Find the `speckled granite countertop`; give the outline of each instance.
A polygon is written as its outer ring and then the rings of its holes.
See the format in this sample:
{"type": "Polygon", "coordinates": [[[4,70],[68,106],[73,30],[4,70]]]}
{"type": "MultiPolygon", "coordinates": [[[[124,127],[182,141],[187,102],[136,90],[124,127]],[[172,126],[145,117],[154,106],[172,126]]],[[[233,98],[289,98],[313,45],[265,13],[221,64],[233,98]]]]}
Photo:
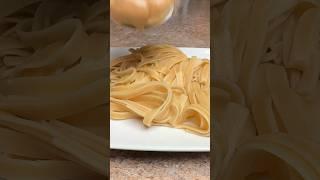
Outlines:
{"type": "MultiPolygon", "coordinates": [[[[175,153],[153,152],[145,152],[127,151],[111,150],[110,165],[110,180],[143,180],[147,179],[160,180],[210,180],[210,162],[209,153],[175,153]]],[[[190,0],[188,7],[180,9],[177,14],[166,23],[156,28],[150,29],[143,32],[138,32],[128,28],[119,26],[112,22],[111,25],[111,39],[110,43],[112,47],[135,46],[135,47],[147,44],[164,43],[182,47],[210,47],[210,0],[190,0]]],[[[189,0],[181,0],[185,2],[189,0]]]]}
{"type": "Polygon", "coordinates": [[[122,151],[111,151],[110,164],[110,170],[111,180],[143,180],[147,179],[158,180],[172,180],[170,179],[179,180],[210,180],[210,159],[208,153],[170,153],[148,152],[122,151]]]}
{"type": "MultiPolygon", "coordinates": [[[[179,9],[175,15],[164,24],[158,27],[145,30],[143,32],[129,28],[120,26],[113,22],[111,22],[111,26],[110,30],[111,34],[110,44],[114,47],[129,46],[141,46],[146,44],[165,43],[177,46],[198,47],[210,47],[210,0],[180,0],[184,2],[190,1],[188,7],[179,9]]],[[[181,6],[182,8],[184,3],[183,2],[181,6]]]]}

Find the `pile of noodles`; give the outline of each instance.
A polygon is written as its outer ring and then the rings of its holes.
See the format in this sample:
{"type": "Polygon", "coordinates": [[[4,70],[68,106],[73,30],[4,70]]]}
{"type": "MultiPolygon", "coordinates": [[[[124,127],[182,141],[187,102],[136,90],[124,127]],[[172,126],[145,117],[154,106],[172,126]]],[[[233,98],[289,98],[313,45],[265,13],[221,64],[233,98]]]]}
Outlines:
{"type": "Polygon", "coordinates": [[[215,160],[214,167],[215,176],[212,178],[223,179],[320,179],[320,110],[320,83],[319,79],[320,71],[320,0],[228,0],[213,7],[216,15],[213,40],[215,44],[214,52],[215,57],[213,95],[215,100],[213,109],[216,119],[214,131],[215,160]]]}
{"type": "Polygon", "coordinates": [[[204,136],[210,136],[210,67],[209,60],[193,57],[189,58],[177,48],[169,45],[161,45],[150,45],[135,49],[131,49],[131,54],[114,59],[111,63],[110,72],[111,85],[110,86],[110,110],[111,118],[115,120],[134,119],[141,119],[144,124],[149,127],[153,125],[161,125],[179,128],[204,136]]]}
{"type": "Polygon", "coordinates": [[[9,0],[0,3],[0,177],[7,179],[105,179],[107,175],[107,157],[106,122],[107,102],[106,87],[107,79],[106,52],[108,35],[106,22],[107,10],[105,1],[49,0],[22,0],[14,1],[9,0]]]}

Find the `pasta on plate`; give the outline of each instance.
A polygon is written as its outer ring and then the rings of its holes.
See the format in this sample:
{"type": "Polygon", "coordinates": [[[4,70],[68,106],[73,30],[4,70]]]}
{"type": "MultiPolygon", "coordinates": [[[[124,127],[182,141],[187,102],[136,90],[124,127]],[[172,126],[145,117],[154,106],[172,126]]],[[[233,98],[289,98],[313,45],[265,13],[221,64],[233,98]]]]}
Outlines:
{"type": "Polygon", "coordinates": [[[0,177],[7,179],[105,179],[107,175],[107,160],[106,117],[107,109],[106,88],[107,78],[106,53],[108,33],[105,23],[107,15],[106,1],[48,0],[26,0],[0,2],[0,177]]]}
{"type": "Polygon", "coordinates": [[[144,125],[148,126],[159,125],[180,128],[193,133],[204,136],[210,136],[210,130],[210,68],[209,60],[193,57],[189,58],[177,48],[169,45],[162,44],[158,45],[150,45],[135,49],[130,49],[131,54],[114,59],[111,63],[110,70],[110,77],[111,81],[110,90],[110,109],[111,119],[115,120],[132,119],[141,119],[144,125]]]}
{"type": "Polygon", "coordinates": [[[320,1],[314,0],[229,0],[221,1],[212,9],[216,15],[214,25],[215,57],[213,95],[215,101],[213,107],[216,118],[213,136],[215,159],[214,164],[215,172],[214,179],[295,179],[320,179],[320,170],[319,166],[320,160],[320,120],[320,83],[319,79],[320,69],[320,25],[320,1]]]}

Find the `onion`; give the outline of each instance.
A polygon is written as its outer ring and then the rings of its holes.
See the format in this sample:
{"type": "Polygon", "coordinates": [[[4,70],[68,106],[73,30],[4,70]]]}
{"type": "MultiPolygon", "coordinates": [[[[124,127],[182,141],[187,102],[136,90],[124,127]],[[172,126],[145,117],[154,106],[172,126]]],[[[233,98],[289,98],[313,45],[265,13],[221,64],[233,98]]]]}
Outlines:
{"type": "Polygon", "coordinates": [[[143,29],[144,28],[161,24],[167,20],[172,14],[174,8],[175,0],[111,0],[110,2],[111,16],[113,20],[121,24],[135,27],[139,29],[143,29]]]}

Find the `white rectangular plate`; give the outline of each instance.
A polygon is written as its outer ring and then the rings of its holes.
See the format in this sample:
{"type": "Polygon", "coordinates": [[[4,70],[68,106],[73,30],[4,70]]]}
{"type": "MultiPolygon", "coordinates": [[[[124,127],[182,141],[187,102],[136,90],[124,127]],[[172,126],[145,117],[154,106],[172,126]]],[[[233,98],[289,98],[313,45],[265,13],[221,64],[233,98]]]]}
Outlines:
{"type": "MultiPolygon", "coordinates": [[[[110,120],[110,148],[113,149],[125,150],[148,151],[156,151],[179,152],[210,152],[210,138],[196,135],[189,133],[181,129],[177,129],[168,127],[157,126],[153,126],[149,128],[145,127],[140,120],[122,120],[118,121],[110,120]]],[[[202,58],[206,58],[210,59],[210,48],[180,48],[188,57],[195,56],[202,58]]],[[[110,48],[110,58],[111,60],[122,55],[128,54],[128,48],[110,48]]]]}

